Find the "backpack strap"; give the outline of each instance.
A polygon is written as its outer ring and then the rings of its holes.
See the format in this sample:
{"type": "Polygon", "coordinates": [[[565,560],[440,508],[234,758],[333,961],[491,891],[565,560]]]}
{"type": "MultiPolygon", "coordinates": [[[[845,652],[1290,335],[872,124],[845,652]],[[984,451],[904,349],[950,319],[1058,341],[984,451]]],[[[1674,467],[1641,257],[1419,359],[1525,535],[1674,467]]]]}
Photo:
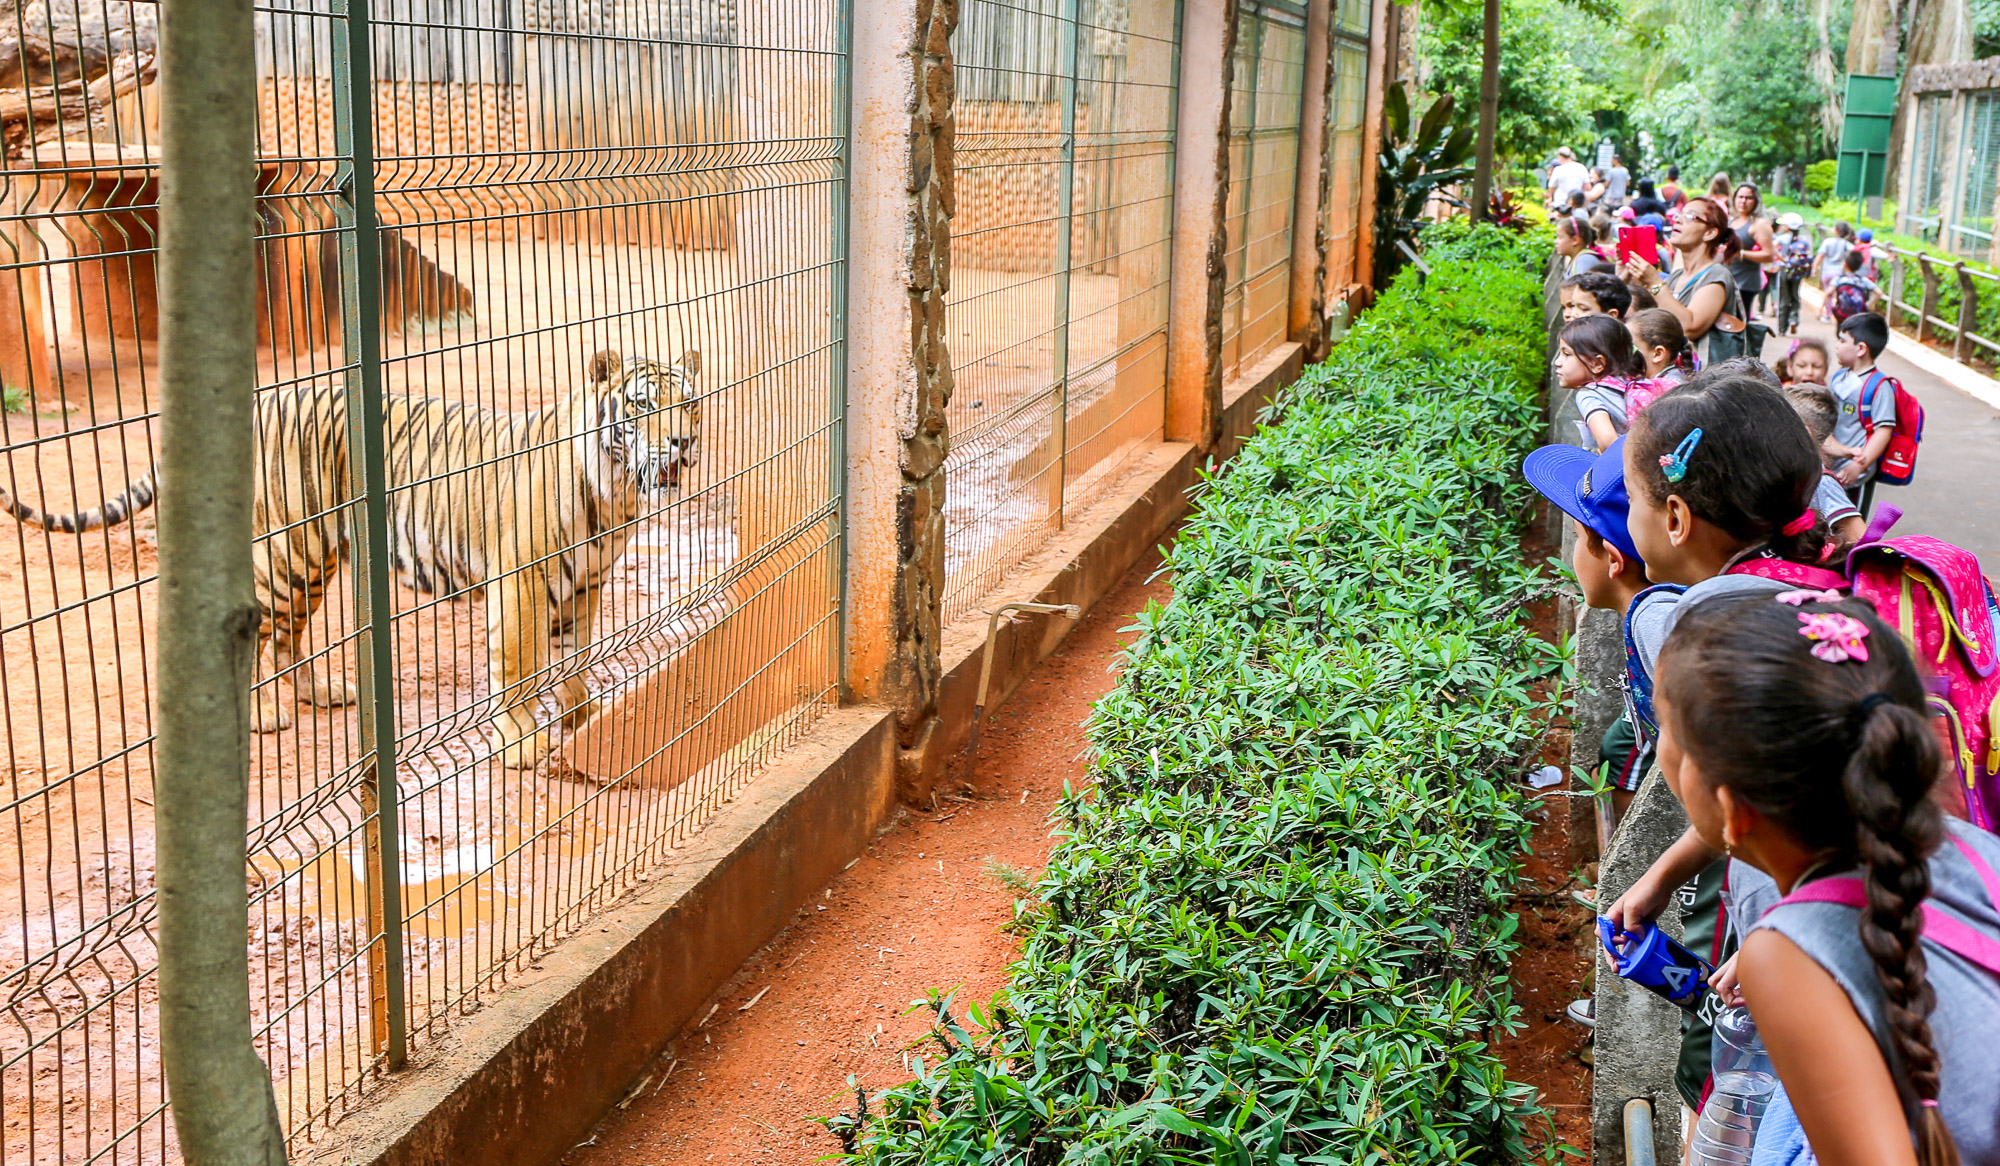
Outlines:
{"type": "MultiPolygon", "coordinates": [[[[2000,977],[2000,939],[1986,934],[1927,902],[1922,905],[1922,936],[2000,977]]],[[[1796,888],[1767,911],[1783,904],[1811,902],[1832,903],[1857,909],[1867,909],[1866,892],[1859,875],[1845,875],[1820,879],[1796,888]]],[[[1948,833],[1948,838],[1959,850],[1983,881],[1990,902],[2000,903],[2000,875],[1970,846],[1955,834],[1948,833]]]]}
{"type": "Polygon", "coordinates": [[[1656,593],[1682,594],[1688,589],[1684,584],[1657,584],[1646,588],[1636,595],[1627,610],[1622,624],[1626,661],[1626,691],[1638,729],[1643,737],[1649,739],[1657,735],[1657,725],[1652,702],[1652,680],[1639,651],[1633,632],[1633,618],[1647,598],[1656,593]]]}
{"type": "Polygon", "coordinates": [[[1872,370],[1865,376],[1859,404],[1859,412],[1865,430],[1872,434],[1874,427],[1871,405],[1872,399],[1878,387],[1886,380],[1900,390],[1900,383],[1877,368],[1872,370]]]}
{"type": "Polygon", "coordinates": [[[1805,589],[1846,591],[1850,586],[1849,578],[1839,572],[1779,559],[1758,557],[1745,560],[1727,568],[1723,574],[1753,576],[1794,584],[1805,589]]]}

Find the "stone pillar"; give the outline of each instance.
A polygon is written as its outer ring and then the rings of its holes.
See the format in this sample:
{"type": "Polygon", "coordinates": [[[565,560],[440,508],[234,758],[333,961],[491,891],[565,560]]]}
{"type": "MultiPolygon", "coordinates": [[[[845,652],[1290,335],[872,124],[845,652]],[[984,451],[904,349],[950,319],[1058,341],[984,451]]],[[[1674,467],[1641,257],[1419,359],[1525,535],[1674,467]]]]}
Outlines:
{"type": "Polygon", "coordinates": [[[1384,0],[1375,0],[1372,8],[1362,145],[1362,189],[1358,213],[1357,253],[1353,279],[1367,289],[1372,289],[1374,274],[1374,237],[1373,222],[1377,205],[1378,168],[1376,161],[1381,152],[1385,89],[1391,82],[1397,43],[1391,37],[1403,6],[1384,0]]]}
{"type": "Polygon", "coordinates": [[[1292,236],[1287,338],[1304,345],[1306,358],[1312,362],[1324,358],[1326,346],[1324,319],[1327,245],[1325,208],[1332,179],[1332,162],[1327,129],[1333,84],[1330,0],[1308,0],[1292,236]]]}
{"type": "MultiPolygon", "coordinates": [[[[1626,1161],[1621,1112],[1628,1099],[1650,1099],[1654,1114],[1655,1162],[1672,1163],[1681,1161],[1680,1098],[1673,1079],[1680,1048],[1680,1010],[1646,990],[1614,975],[1601,957],[1596,961],[1593,1102],[1593,1160],[1606,1163],[1626,1161]]],[[[1597,893],[1606,904],[1621,896],[1687,828],[1686,814],[1655,768],[1645,781],[1614,834],[1600,867],[1597,893]]],[[[1676,899],[1657,923],[1676,939],[1681,938],[1681,909],[1676,899]]]]}
{"type": "Polygon", "coordinates": [[[1204,450],[1212,445],[1220,431],[1222,378],[1221,345],[1225,268],[1229,106],[1237,9],[1235,0],[1187,5],[1183,10],[1180,80],[1177,115],[1173,253],[1170,268],[1166,439],[1192,442],[1204,450]]]}
{"type": "Polygon", "coordinates": [[[844,687],[848,700],[888,704],[898,709],[899,793],[910,801],[926,797],[943,764],[942,750],[929,748],[938,727],[936,701],[940,676],[940,599],[944,578],[944,460],[947,444],[945,408],[953,387],[945,334],[953,186],[953,68],[949,38],[957,19],[957,0],[883,0],[853,6],[848,317],[847,489],[848,547],[844,687]],[[907,319],[907,330],[883,325],[907,319]]]}

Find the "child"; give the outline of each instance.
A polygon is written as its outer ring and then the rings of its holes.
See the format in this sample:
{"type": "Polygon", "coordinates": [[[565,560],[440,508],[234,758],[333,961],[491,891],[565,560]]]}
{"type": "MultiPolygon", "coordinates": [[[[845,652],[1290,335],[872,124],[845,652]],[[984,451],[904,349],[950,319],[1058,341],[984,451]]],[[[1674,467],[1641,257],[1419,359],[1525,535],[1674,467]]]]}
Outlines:
{"type": "Polygon", "coordinates": [[[1860,273],[1870,280],[1879,282],[1880,274],[1873,252],[1873,233],[1871,229],[1863,228],[1857,232],[1854,251],[1861,256],[1862,262],[1860,273]]]}
{"type": "Polygon", "coordinates": [[[1869,512],[1877,464],[1890,441],[1896,424],[1894,382],[1885,375],[1876,375],[1876,361],[1888,342],[1888,328],[1882,317],[1871,312],[1852,316],[1841,323],[1835,355],[1841,367],[1828,384],[1839,406],[1832,437],[1823,447],[1837,459],[1834,473],[1865,516],[1869,512]],[[1864,416],[1864,391],[1868,397],[1864,416]]]}
{"type": "MultiPolygon", "coordinates": [[[[1577,530],[1572,565],[1587,606],[1624,613],[1648,583],[1644,565],[1631,543],[1626,524],[1628,501],[1624,485],[1622,437],[1601,454],[1593,455],[1570,445],[1549,445],[1535,451],[1524,461],[1523,472],[1528,482],[1571,518],[1577,530]]],[[[1630,721],[1622,717],[1607,730],[1600,748],[1600,761],[1611,771],[1613,820],[1623,815],[1644,775],[1642,752],[1630,721]]]]}
{"type": "Polygon", "coordinates": [[[1992,1163],[2000,1161],[2000,1054],[1996,1054],[1994,1018],[2000,1015],[2000,975],[1988,951],[2000,937],[2000,840],[1963,822],[1946,821],[1929,795],[1942,763],[1922,677],[1896,631],[1865,602],[1795,591],[1718,600],[1687,612],[1659,660],[1660,765],[1704,846],[1734,854],[1730,878],[1750,869],[1774,880],[1779,902],[1749,924],[1735,975],[1805,1138],[1827,1163],[1992,1163]]]}
{"type": "MultiPolygon", "coordinates": [[[[1816,568],[1826,544],[1826,528],[1810,505],[1822,471],[1818,450],[1781,391],[1756,376],[1719,374],[1711,369],[1658,400],[1635,418],[1625,443],[1630,535],[1656,585],[1639,595],[1626,616],[1628,710],[1649,742],[1656,732],[1653,677],[1660,649],[1682,614],[1718,597],[1741,593],[1772,595],[1795,584],[1735,571],[1741,564],[1757,558],[1777,559],[1804,573],[1816,568]]],[[[1692,878],[1691,904],[1684,913],[1684,934],[1711,937],[1696,952],[1718,966],[1729,954],[1720,906],[1726,864],[1690,830],[1603,913],[1628,932],[1650,922],[1692,878]]],[[[1683,1026],[1683,1046],[1676,1083],[1690,1109],[1698,1103],[1708,1067],[1708,1024],[1691,1018],[1683,1026]]]]}
{"type": "Polygon", "coordinates": [[[1848,252],[1843,261],[1843,273],[1835,279],[1826,294],[1825,304],[1835,321],[1842,322],[1854,316],[1872,311],[1875,301],[1879,296],[1879,286],[1863,272],[1864,254],[1857,250],[1848,252]]]}
{"type": "MultiPolygon", "coordinates": [[[[1853,228],[1847,221],[1837,221],[1834,227],[1834,234],[1822,243],[1815,257],[1815,267],[1819,277],[1820,286],[1825,290],[1842,273],[1845,258],[1852,249],[1853,228]]],[[[1822,319],[1828,318],[1823,312],[1822,319]]]]}
{"type": "Polygon", "coordinates": [[[1644,369],[1625,327],[1611,316],[1591,315],[1572,320],[1561,330],[1554,368],[1560,387],[1575,390],[1577,410],[1597,450],[1608,449],[1626,427],[1631,406],[1626,397],[1644,369]]]}
{"type": "Polygon", "coordinates": [[[1826,385],[1831,362],[1824,341],[1809,337],[1795,340],[1788,357],[1781,361],[1784,367],[1778,369],[1782,381],[1787,384],[1826,385]]]}
{"type": "Polygon", "coordinates": [[[1647,377],[1667,384],[1676,385],[1683,383],[1693,373],[1694,357],[1693,348],[1679,319],[1665,309],[1651,308],[1633,313],[1628,329],[1645,366],[1647,377]]]}
{"type": "Polygon", "coordinates": [[[1600,314],[1623,320],[1627,315],[1632,301],[1631,288],[1607,271],[1590,271],[1575,275],[1564,281],[1562,288],[1568,294],[1563,298],[1565,322],[1587,315],[1600,314]]]}
{"type": "Polygon", "coordinates": [[[1796,213],[1787,213],[1778,219],[1780,229],[1774,237],[1776,252],[1774,279],[1777,299],[1777,329],[1780,335],[1795,335],[1799,319],[1800,287],[1805,277],[1810,274],[1813,264],[1813,249],[1804,232],[1804,218],[1796,213]]]}
{"type": "MultiPolygon", "coordinates": [[[[1843,549],[1856,543],[1865,531],[1865,521],[1830,470],[1823,469],[1812,506],[1827,523],[1834,543],[1843,549]]],[[[1831,438],[1838,407],[1831,391],[1819,384],[1801,380],[1785,385],[1786,396],[1816,444],[1822,446],[1831,438]]],[[[1795,358],[1806,351],[1802,346],[1795,358]]],[[[1826,459],[1823,453],[1821,462],[1824,468],[1826,459]]]]}

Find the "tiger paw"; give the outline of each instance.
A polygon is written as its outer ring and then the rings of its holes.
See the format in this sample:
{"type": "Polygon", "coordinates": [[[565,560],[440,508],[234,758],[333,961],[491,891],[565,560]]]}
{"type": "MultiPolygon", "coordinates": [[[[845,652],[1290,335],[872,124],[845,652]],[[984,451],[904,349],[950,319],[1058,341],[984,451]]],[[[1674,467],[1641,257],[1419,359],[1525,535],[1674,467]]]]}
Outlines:
{"type": "Polygon", "coordinates": [[[267,692],[253,698],[250,723],[251,731],[259,733],[272,733],[288,728],[291,723],[290,713],[276,697],[267,692]]]}
{"type": "Polygon", "coordinates": [[[329,681],[323,676],[316,674],[311,677],[308,691],[304,695],[311,704],[322,707],[338,707],[353,704],[358,700],[358,691],[354,685],[343,677],[336,681],[329,681]]]}
{"type": "Polygon", "coordinates": [[[511,769],[533,769],[546,754],[550,746],[549,733],[545,730],[533,731],[521,736],[515,736],[512,731],[513,727],[504,720],[497,725],[497,750],[502,766],[511,769]]]}

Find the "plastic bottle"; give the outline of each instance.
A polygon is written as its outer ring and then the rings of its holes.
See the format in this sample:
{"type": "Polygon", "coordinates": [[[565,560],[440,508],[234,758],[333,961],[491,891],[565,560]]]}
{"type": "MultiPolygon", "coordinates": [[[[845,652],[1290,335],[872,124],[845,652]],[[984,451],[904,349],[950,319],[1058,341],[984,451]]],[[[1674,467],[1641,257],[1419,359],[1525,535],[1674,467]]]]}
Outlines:
{"type": "Polygon", "coordinates": [[[1714,1022],[1711,1044],[1712,1091],[1695,1124],[1691,1144],[1689,1166],[1749,1166],[1757,1128],[1778,1082],[1749,1011],[1740,1005],[1723,1011],[1714,1022]]]}
{"type": "Polygon", "coordinates": [[[1687,1011],[1698,1013],[1708,991],[1706,982],[1715,969],[1656,926],[1642,926],[1637,932],[1620,929],[1608,917],[1600,916],[1598,922],[1601,942],[1612,961],[1617,974],[1687,1011]]]}

